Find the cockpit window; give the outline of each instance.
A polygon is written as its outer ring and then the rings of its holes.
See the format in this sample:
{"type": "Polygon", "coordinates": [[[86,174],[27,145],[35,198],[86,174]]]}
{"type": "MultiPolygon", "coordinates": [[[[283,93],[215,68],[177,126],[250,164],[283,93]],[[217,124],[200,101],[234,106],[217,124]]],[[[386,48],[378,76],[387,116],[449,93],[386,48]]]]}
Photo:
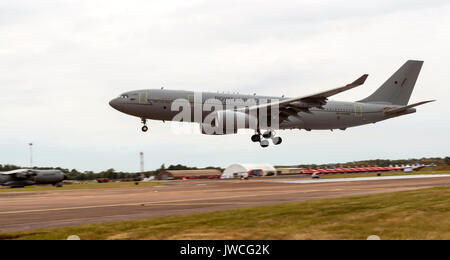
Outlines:
{"type": "Polygon", "coordinates": [[[127,95],[121,95],[120,98],[126,99],[130,96],[127,95]]]}

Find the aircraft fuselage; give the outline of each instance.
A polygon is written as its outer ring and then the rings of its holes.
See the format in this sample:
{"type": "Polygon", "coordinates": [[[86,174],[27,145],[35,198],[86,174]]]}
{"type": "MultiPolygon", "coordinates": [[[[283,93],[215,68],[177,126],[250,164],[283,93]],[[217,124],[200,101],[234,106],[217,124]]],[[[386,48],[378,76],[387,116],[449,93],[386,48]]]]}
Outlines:
{"type": "MultiPolygon", "coordinates": [[[[190,122],[195,122],[199,123],[214,111],[203,108],[208,106],[210,102],[216,101],[220,101],[224,109],[227,109],[227,105],[230,101],[241,100],[244,102],[251,100],[271,102],[287,99],[278,97],[232,94],[210,93],[201,93],[202,99],[194,100],[195,92],[167,90],[143,90],[133,91],[125,93],[118,98],[111,101],[110,105],[123,113],[141,118],[156,120],[172,121],[175,116],[180,113],[176,104],[180,100],[188,100],[192,109],[190,122]],[[195,106],[203,107],[201,114],[196,120],[194,110],[195,106]]],[[[401,106],[386,104],[376,104],[355,102],[329,101],[320,108],[310,108],[309,111],[301,111],[288,117],[279,124],[279,129],[296,129],[319,130],[342,129],[373,123],[399,116],[416,112],[416,110],[412,108],[398,114],[392,115],[387,115],[383,112],[388,108],[396,108],[401,106]]]]}
{"type": "Polygon", "coordinates": [[[7,172],[0,172],[0,185],[4,186],[17,187],[22,187],[31,185],[48,184],[57,184],[63,181],[65,177],[63,172],[56,170],[30,170],[34,173],[25,173],[29,170],[24,169],[22,170],[18,170],[7,172]]]}
{"type": "Polygon", "coordinates": [[[201,132],[207,135],[237,134],[239,129],[254,129],[255,133],[251,138],[252,142],[259,143],[264,148],[269,146],[269,139],[276,145],[282,144],[282,138],[276,135],[274,130],[283,129],[330,130],[339,129],[343,130],[352,127],[374,123],[388,119],[416,112],[415,107],[436,101],[432,100],[409,104],[409,101],[424,62],[416,60],[409,60],[372,94],[364,99],[356,102],[329,101],[330,97],[357,87],[363,85],[368,78],[368,74],[363,75],[353,82],[340,87],[309,95],[304,95],[292,98],[250,95],[167,90],[138,90],[125,93],[109,103],[113,108],[126,114],[141,118],[143,124],[142,131],[148,132],[147,119],[170,121],[199,123],[201,132]]]}

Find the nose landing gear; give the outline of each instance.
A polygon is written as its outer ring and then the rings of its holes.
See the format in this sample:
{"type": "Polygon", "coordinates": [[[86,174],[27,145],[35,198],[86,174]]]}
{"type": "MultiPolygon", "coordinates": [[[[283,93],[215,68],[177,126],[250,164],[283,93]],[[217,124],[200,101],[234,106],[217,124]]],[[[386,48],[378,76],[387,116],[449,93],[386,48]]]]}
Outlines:
{"type": "Polygon", "coordinates": [[[147,132],[148,130],[147,123],[147,119],[143,118],[140,120],[142,120],[142,124],[144,124],[144,125],[141,129],[143,132],[147,132]]]}

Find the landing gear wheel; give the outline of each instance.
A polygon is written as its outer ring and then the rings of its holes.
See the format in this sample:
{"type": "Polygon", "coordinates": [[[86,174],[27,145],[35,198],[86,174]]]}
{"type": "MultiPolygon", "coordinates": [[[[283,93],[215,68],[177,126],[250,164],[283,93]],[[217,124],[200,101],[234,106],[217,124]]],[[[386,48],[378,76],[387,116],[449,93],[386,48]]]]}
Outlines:
{"type": "Polygon", "coordinates": [[[252,136],[251,139],[253,142],[260,142],[261,140],[261,136],[258,134],[256,134],[252,136]]]}
{"type": "Polygon", "coordinates": [[[146,118],[142,118],[141,121],[144,126],[141,128],[143,132],[147,132],[148,130],[148,128],[146,124],[147,124],[147,119],[146,118]]]}
{"type": "Polygon", "coordinates": [[[271,130],[267,130],[269,131],[266,131],[263,135],[264,138],[269,139],[274,137],[275,136],[275,132],[271,130]]]}
{"type": "Polygon", "coordinates": [[[260,144],[262,148],[267,148],[269,145],[269,141],[267,140],[261,140],[260,144]]]}
{"type": "Polygon", "coordinates": [[[272,141],[274,145],[278,145],[282,143],[282,138],[280,137],[274,137],[273,136],[272,141]]]}

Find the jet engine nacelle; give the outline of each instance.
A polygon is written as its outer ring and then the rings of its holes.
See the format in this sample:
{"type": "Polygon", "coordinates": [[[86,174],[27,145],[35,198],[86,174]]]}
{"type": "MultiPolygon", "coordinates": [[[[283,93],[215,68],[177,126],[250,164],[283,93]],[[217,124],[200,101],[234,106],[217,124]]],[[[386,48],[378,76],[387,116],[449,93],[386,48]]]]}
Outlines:
{"type": "Polygon", "coordinates": [[[202,134],[209,135],[220,135],[237,134],[238,129],[253,129],[257,128],[258,122],[257,118],[251,115],[241,112],[234,111],[230,110],[226,110],[222,111],[213,112],[205,118],[204,123],[200,124],[202,134]]]}

